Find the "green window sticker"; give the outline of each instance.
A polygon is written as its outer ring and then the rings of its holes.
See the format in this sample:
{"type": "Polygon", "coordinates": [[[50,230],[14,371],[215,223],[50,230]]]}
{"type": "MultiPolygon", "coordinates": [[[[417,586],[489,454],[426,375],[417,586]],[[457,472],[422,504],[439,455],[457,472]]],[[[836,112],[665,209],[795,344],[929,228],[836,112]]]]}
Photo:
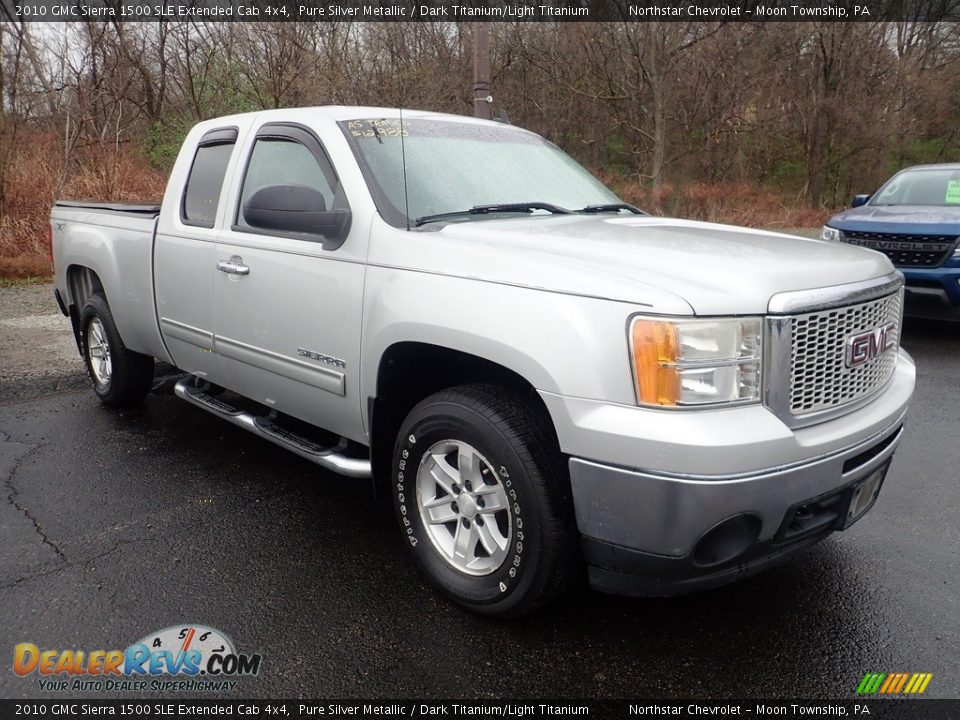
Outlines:
{"type": "Polygon", "coordinates": [[[945,201],[946,204],[960,204],[960,180],[948,180],[945,201]]]}

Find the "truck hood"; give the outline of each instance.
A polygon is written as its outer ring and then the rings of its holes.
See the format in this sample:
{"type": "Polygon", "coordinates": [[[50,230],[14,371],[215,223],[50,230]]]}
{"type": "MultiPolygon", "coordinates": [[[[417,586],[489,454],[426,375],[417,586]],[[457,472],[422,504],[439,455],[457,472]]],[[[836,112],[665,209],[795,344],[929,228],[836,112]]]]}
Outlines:
{"type": "Polygon", "coordinates": [[[894,270],[883,254],[853,246],[733,226],[648,216],[590,216],[576,215],[451,223],[435,231],[418,232],[419,253],[408,247],[403,264],[409,266],[415,255],[416,269],[645,305],[657,312],[709,314],[760,314],[766,312],[770,297],[779,292],[827,287],[880,277],[894,270]]]}
{"type": "Polygon", "coordinates": [[[938,235],[960,235],[960,207],[904,206],[875,206],[865,205],[841,212],[831,218],[826,225],[842,230],[887,233],[938,235]]]}

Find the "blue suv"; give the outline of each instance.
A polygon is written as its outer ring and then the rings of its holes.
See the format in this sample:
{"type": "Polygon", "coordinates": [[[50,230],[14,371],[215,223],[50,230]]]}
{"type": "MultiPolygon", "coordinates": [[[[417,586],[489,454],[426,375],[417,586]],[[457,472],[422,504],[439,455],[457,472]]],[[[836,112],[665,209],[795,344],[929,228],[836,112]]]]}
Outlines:
{"type": "Polygon", "coordinates": [[[853,198],[852,208],[834,215],[823,228],[820,239],[863,246],[885,253],[906,278],[906,313],[915,316],[960,319],[960,163],[917,166],[900,171],[891,178],[873,195],[858,195],[853,198]]]}

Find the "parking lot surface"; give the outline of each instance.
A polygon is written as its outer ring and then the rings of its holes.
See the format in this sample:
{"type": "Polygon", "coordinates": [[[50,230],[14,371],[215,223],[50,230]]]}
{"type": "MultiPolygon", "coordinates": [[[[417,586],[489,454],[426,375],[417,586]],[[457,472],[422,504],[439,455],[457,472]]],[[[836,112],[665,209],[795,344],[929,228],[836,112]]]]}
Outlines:
{"type": "Polygon", "coordinates": [[[169,395],[151,395],[141,409],[118,412],[104,409],[84,384],[79,363],[53,347],[49,332],[68,332],[48,304],[17,312],[0,292],[0,474],[5,502],[0,505],[0,590],[4,667],[0,674],[0,697],[42,697],[35,676],[19,679],[9,668],[14,643],[31,642],[43,648],[120,649],[155,630],[188,622],[212,626],[232,638],[239,651],[263,654],[262,672],[231,693],[236,697],[444,698],[559,697],[851,697],[865,672],[932,672],[929,697],[960,697],[960,596],[960,472],[960,328],[908,321],[904,344],[918,362],[918,388],[907,431],[875,509],[849,531],[834,536],[786,564],[735,585],[696,595],[660,600],[621,599],[583,591],[519,621],[494,622],[469,615],[432,592],[407,558],[389,506],[375,499],[368,484],[332,476],[169,395]],[[12,346],[13,338],[31,337],[36,351],[12,346]],[[45,351],[49,368],[23,367],[45,351]]]}

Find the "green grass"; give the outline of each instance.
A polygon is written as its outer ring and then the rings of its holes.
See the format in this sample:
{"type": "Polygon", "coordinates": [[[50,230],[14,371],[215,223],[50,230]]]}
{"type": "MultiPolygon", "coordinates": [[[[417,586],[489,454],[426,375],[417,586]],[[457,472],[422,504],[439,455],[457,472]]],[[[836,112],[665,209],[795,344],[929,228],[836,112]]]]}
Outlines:
{"type": "Polygon", "coordinates": [[[15,287],[38,284],[43,284],[51,282],[52,278],[51,276],[29,276],[24,278],[14,278],[0,277],[0,288],[8,288],[15,287]]]}

